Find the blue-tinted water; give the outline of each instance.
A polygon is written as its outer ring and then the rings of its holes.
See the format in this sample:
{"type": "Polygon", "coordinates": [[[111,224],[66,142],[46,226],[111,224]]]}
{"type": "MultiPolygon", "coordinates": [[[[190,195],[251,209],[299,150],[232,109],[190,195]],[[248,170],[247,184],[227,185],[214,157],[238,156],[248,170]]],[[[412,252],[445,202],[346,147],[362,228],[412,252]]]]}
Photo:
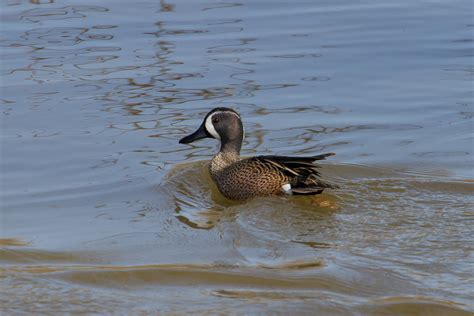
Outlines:
{"type": "Polygon", "coordinates": [[[291,2],[259,1],[176,2],[74,1],[5,1],[1,5],[0,203],[1,305],[5,314],[82,312],[87,313],[260,313],[264,312],[338,314],[462,314],[472,308],[473,127],[473,3],[466,1],[313,1],[291,2]],[[210,182],[205,165],[219,147],[211,139],[187,146],[177,144],[179,139],[196,128],[210,108],[230,105],[242,114],[246,132],[243,155],[269,154],[300,155],[337,152],[322,168],[324,174],[344,187],[314,198],[267,198],[234,205],[223,200],[210,182]]]}

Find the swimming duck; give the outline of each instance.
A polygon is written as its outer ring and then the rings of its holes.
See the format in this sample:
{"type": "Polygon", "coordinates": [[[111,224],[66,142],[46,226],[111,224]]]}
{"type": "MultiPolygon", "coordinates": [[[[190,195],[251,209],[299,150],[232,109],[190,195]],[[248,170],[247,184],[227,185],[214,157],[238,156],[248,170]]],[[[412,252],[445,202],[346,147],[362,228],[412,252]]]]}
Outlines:
{"type": "Polygon", "coordinates": [[[205,117],[200,127],[193,133],[181,139],[178,143],[187,144],[205,138],[214,138],[220,141],[221,145],[220,150],[212,159],[209,166],[210,175],[220,192],[227,198],[233,200],[246,200],[258,196],[264,196],[285,194],[306,195],[321,194],[325,188],[336,188],[338,187],[322,180],[317,169],[319,166],[312,162],[322,160],[335,153],[328,153],[315,156],[301,157],[277,156],[257,156],[244,159],[239,158],[244,136],[244,130],[240,115],[233,108],[219,107],[211,110],[205,117]]]}

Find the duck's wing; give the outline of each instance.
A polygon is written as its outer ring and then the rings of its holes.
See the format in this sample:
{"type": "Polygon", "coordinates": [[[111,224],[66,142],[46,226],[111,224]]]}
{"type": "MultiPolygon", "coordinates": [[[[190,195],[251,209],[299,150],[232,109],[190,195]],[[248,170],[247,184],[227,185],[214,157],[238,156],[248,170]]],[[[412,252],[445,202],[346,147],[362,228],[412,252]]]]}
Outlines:
{"type": "Polygon", "coordinates": [[[260,156],[254,157],[257,159],[276,168],[285,175],[288,179],[292,188],[291,187],[292,194],[300,194],[304,195],[319,194],[326,188],[330,188],[334,189],[339,187],[338,186],[329,182],[321,180],[319,171],[317,170],[320,166],[316,165],[313,161],[323,160],[330,156],[336,155],[333,153],[320,154],[322,155],[304,157],[284,156],[260,156]]]}
{"type": "Polygon", "coordinates": [[[330,156],[334,156],[336,154],[334,153],[324,153],[326,154],[322,154],[314,156],[307,156],[303,157],[293,156],[279,156],[269,155],[259,156],[257,157],[269,159],[277,161],[296,162],[312,162],[318,160],[323,160],[330,156]]]}
{"type": "Polygon", "coordinates": [[[258,158],[262,159],[269,162],[278,164],[284,169],[290,169],[299,174],[305,174],[310,170],[317,175],[320,173],[315,169],[321,167],[312,162],[319,160],[325,160],[327,157],[335,155],[335,153],[327,153],[315,156],[298,157],[292,156],[275,156],[271,155],[265,156],[258,156],[258,158]]]}

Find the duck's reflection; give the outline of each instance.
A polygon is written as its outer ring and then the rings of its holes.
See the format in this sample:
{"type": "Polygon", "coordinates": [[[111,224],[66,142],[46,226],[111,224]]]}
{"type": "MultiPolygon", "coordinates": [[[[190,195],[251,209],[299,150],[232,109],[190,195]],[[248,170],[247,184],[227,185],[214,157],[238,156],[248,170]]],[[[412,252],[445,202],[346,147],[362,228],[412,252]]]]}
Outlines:
{"type": "Polygon", "coordinates": [[[308,216],[318,222],[324,221],[339,209],[338,200],[336,196],[325,194],[313,197],[282,196],[278,197],[266,197],[255,199],[243,204],[224,198],[219,192],[210,178],[206,161],[179,165],[169,173],[166,183],[173,185],[170,191],[173,195],[175,217],[182,223],[194,229],[210,230],[223,221],[230,222],[241,216],[246,217],[255,217],[257,212],[259,217],[273,217],[274,223],[279,223],[285,226],[291,226],[300,220],[297,218],[308,216]]]}
{"type": "Polygon", "coordinates": [[[189,227],[197,229],[212,229],[219,221],[223,215],[225,208],[224,204],[214,202],[219,200],[218,194],[214,193],[212,183],[207,170],[207,164],[203,162],[180,165],[169,173],[167,182],[174,186],[174,191],[175,215],[178,220],[189,227]]]}
{"type": "Polygon", "coordinates": [[[212,209],[206,210],[191,211],[180,209],[178,205],[176,211],[177,213],[176,218],[182,223],[192,228],[196,229],[200,229],[209,230],[215,227],[219,221],[223,214],[222,210],[216,210],[212,209]]]}
{"type": "Polygon", "coordinates": [[[233,217],[233,208],[228,207],[239,203],[225,199],[216,189],[207,174],[199,179],[195,178],[196,186],[192,186],[185,185],[185,187],[178,184],[178,189],[175,198],[175,206],[176,218],[181,222],[192,228],[209,230],[213,228],[224,218],[233,217]],[[193,193],[196,189],[202,189],[208,187],[208,192],[201,192],[201,194],[194,196],[193,193]],[[204,180],[201,187],[199,188],[199,183],[196,182],[204,180]]]}

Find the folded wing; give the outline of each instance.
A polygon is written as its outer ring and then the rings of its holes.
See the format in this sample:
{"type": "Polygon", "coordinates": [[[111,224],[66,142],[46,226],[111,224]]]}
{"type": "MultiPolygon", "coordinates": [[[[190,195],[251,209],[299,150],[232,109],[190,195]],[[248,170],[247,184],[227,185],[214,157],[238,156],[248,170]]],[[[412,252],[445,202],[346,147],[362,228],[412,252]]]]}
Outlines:
{"type": "Polygon", "coordinates": [[[325,188],[330,188],[334,189],[339,187],[338,186],[327,181],[322,180],[318,170],[319,166],[314,163],[314,161],[323,160],[330,156],[336,155],[333,153],[320,154],[322,155],[303,157],[281,156],[262,156],[254,157],[265,163],[271,165],[276,168],[287,177],[291,186],[291,190],[293,194],[302,195],[310,195],[322,193],[325,188]]]}

